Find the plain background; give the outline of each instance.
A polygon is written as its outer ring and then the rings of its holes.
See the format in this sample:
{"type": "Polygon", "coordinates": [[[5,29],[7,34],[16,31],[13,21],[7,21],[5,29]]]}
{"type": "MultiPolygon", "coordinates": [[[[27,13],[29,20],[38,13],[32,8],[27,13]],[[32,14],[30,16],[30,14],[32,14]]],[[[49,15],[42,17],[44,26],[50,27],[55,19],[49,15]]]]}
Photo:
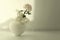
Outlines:
{"type": "Polygon", "coordinates": [[[60,0],[35,0],[35,8],[34,12],[35,10],[34,15],[34,21],[33,21],[31,25],[30,23],[30,29],[38,29],[36,30],[40,29],[39,30],[45,29],[43,30],[59,30],[60,28],[60,0]]]}

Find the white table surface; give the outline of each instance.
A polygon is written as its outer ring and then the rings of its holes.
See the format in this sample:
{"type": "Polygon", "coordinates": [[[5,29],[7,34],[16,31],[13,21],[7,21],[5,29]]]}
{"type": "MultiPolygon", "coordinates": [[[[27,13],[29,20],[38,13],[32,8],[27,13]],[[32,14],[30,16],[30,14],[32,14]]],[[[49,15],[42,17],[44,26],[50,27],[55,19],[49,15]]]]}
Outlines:
{"type": "Polygon", "coordinates": [[[13,36],[11,32],[5,31],[0,31],[0,40],[60,40],[60,31],[25,31],[22,36],[19,37],[13,36]]]}

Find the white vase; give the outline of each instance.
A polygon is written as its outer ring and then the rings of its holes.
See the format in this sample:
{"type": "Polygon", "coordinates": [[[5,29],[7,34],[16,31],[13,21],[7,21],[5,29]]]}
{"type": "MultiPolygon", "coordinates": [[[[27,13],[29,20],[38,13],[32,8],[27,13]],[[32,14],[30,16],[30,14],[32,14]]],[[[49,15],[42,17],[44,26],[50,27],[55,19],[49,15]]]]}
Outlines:
{"type": "Polygon", "coordinates": [[[17,21],[18,22],[14,21],[9,25],[10,32],[11,31],[14,35],[19,36],[24,32],[25,28],[25,24],[23,24],[17,21]]]}

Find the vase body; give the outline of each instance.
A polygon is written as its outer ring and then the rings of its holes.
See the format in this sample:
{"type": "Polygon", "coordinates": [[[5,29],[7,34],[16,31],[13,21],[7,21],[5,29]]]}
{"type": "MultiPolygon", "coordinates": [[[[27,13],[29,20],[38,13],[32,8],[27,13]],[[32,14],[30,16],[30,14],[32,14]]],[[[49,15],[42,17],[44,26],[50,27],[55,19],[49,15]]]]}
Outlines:
{"type": "Polygon", "coordinates": [[[25,28],[25,24],[23,24],[17,21],[18,22],[14,21],[10,23],[9,28],[12,33],[17,36],[19,36],[24,32],[25,28]]]}

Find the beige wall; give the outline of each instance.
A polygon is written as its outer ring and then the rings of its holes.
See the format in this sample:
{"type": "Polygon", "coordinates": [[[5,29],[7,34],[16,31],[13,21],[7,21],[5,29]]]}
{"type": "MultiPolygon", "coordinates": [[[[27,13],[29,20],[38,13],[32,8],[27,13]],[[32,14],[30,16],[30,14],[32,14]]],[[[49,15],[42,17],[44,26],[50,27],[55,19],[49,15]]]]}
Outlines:
{"type": "Polygon", "coordinates": [[[35,0],[35,14],[34,12],[35,16],[33,17],[35,17],[34,26],[36,29],[60,29],[60,0],[35,0]]]}
{"type": "Polygon", "coordinates": [[[34,21],[30,26],[31,29],[60,29],[60,0],[35,0],[35,10],[34,17],[35,17],[34,21]]]}

